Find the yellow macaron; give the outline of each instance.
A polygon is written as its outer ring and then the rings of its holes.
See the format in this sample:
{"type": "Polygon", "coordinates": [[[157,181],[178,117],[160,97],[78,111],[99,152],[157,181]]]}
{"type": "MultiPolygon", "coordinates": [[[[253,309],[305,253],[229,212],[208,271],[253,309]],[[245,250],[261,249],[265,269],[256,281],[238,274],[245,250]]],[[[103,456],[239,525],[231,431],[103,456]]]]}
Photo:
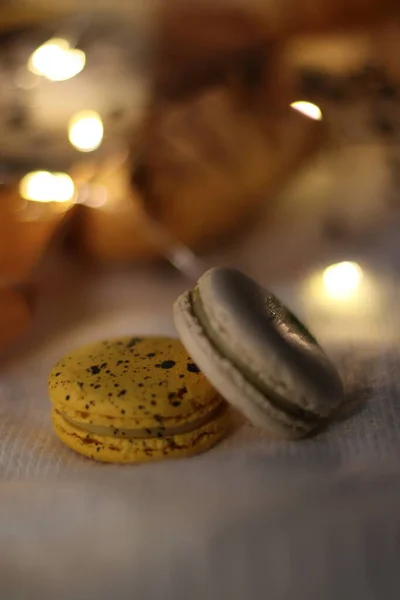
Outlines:
{"type": "Polygon", "coordinates": [[[52,418],[56,434],[70,448],[83,455],[99,461],[115,463],[134,463],[159,459],[189,456],[202,452],[210,448],[224,436],[230,425],[227,406],[191,359],[179,340],[160,337],[130,337],[97,342],[72,352],[56,364],[49,377],[49,392],[53,407],[52,418]]]}

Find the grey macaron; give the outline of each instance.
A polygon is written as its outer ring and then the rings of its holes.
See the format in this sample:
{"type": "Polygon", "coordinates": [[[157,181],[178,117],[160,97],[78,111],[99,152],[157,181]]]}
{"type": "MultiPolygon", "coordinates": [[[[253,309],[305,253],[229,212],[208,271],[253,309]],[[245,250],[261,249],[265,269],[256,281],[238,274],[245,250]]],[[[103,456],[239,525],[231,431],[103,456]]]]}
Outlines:
{"type": "Polygon", "coordinates": [[[193,291],[186,292],[179,297],[174,306],[175,323],[182,341],[190,355],[219,393],[256,425],[260,426],[283,438],[297,438],[305,436],[319,425],[343,400],[343,387],[339,376],[332,364],[311,334],[279,300],[241,272],[226,268],[214,268],[204,274],[193,291]]]}

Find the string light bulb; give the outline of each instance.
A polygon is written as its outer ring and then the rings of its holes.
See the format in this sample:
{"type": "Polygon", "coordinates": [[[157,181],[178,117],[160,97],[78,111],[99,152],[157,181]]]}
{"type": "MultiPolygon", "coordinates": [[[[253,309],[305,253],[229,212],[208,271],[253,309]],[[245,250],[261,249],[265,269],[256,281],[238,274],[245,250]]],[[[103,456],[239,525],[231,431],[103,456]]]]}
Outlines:
{"type": "Polygon", "coordinates": [[[314,120],[322,120],[322,112],[320,108],[316,105],[310,102],[306,101],[297,101],[290,104],[291,107],[297,111],[314,120]]]}
{"type": "Polygon", "coordinates": [[[73,200],[75,193],[75,187],[73,181],[70,176],[65,173],[53,173],[46,171],[35,171],[24,176],[20,182],[19,189],[20,194],[23,199],[31,201],[44,203],[51,202],[65,203],[73,200]]]}
{"type": "Polygon", "coordinates": [[[328,266],[324,271],[322,276],[325,293],[330,297],[336,299],[348,299],[354,297],[359,289],[363,274],[361,267],[356,263],[347,261],[328,266]]]}
{"type": "Polygon", "coordinates": [[[70,143],[77,149],[83,152],[89,152],[98,148],[102,142],[104,131],[102,120],[100,116],[97,112],[89,110],[77,112],[70,120],[68,130],[68,135],[70,143]]]}
{"type": "Polygon", "coordinates": [[[62,38],[52,38],[43,44],[33,52],[28,63],[28,69],[33,73],[44,77],[54,82],[67,80],[72,78],[79,74],[83,69],[86,63],[86,55],[82,50],[71,47],[69,42],[62,38]]]}

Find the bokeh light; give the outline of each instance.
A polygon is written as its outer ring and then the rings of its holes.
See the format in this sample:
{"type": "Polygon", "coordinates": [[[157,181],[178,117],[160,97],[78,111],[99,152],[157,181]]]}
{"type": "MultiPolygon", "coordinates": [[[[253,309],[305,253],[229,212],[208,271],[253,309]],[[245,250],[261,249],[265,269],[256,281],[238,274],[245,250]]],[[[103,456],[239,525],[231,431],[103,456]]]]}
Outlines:
{"type": "Polygon", "coordinates": [[[98,148],[102,142],[104,131],[102,120],[100,116],[97,112],[89,110],[84,110],[74,115],[69,122],[68,134],[70,143],[77,149],[83,152],[89,152],[98,148]]]}
{"type": "Polygon", "coordinates": [[[363,274],[361,267],[356,263],[347,261],[328,266],[323,273],[323,282],[326,294],[331,298],[340,299],[348,299],[356,294],[361,282],[363,274]]]}
{"type": "Polygon", "coordinates": [[[37,202],[57,202],[61,203],[73,201],[75,192],[75,186],[70,176],[65,173],[51,173],[47,171],[36,171],[27,174],[20,182],[19,190],[21,197],[27,200],[37,202]]]}
{"type": "Polygon", "coordinates": [[[28,66],[29,70],[34,74],[43,76],[52,81],[62,81],[70,79],[80,73],[84,68],[86,61],[85,53],[81,50],[75,48],[71,48],[67,40],[60,38],[52,38],[35,50],[29,59],[28,66]]]}
{"type": "Polygon", "coordinates": [[[290,104],[291,107],[301,113],[310,118],[314,120],[322,120],[322,112],[320,108],[316,105],[310,102],[306,101],[297,101],[290,104]]]}

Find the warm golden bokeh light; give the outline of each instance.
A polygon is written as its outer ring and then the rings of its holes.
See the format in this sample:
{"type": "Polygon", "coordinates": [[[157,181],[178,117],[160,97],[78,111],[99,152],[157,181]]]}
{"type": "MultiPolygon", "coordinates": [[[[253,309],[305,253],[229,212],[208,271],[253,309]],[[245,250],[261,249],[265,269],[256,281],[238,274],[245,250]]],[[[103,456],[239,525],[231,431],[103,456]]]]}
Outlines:
{"type": "Polygon", "coordinates": [[[37,171],[29,173],[21,180],[19,188],[21,197],[26,200],[38,202],[57,202],[62,203],[72,201],[75,193],[75,186],[70,176],[65,173],[52,173],[45,171],[37,171]]]}
{"type": "Polygon", "coordinates": [[[62,81],[70,79],[80,73],[84,68],[86,61],[85,53],[81,50],[75,48],[71,48],[67,40],[60,38],[52,38],[35,50],[29,59],[28,68],[34,74],[43,76],[52,81],[62,81]]]}
{"type": "Polygon", "coordinates": [[[98,148],[102,142],[104,131],[102,120],[99,114],[94,111],[86,110],[73,115],[69,123],[68,133],[70,143],[77,149],[83,152],[89,152],[98,148]]]}
{"type": "Polygon", "coordinates": [[[356,263],[347,261],[331,265],[324,270],[323,275],[323,281],[325,292],[329,297],[337,299],[348,299],[354,296],[359,288],[363,274],[361,267],[356,263]]]}
{"type": "Polygon", "coordinates": [[[310,118],[314,120],[322,120],[322,113],[320,108],[316,105],[310,102],[306,101],[297,101],[290,104],[291,107],[301,113],[310,118]]]}

